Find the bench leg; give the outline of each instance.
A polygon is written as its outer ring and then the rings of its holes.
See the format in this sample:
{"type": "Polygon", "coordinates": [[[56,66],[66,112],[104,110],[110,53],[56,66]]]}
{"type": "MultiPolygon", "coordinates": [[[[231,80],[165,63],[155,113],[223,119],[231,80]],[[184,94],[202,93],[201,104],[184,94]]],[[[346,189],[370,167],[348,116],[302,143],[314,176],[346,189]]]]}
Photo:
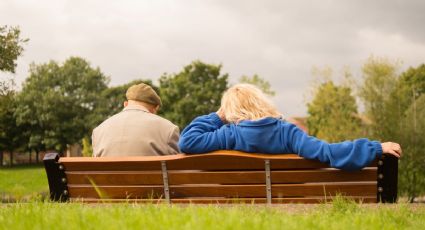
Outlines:
{"type": "Polygon", "coordinates": [[[67,179],[65,173],[65,169],[63,165],[58,162],[60,157],[58,153],[49,153],[45,155],[43,160],[46,172],[48,179],[50,194],[50,199],[53,201],[65,202],[69,200],[69,197],[67,183],[67,179]]]}
{"type": "Polygon", "coordinates": [[[394,156],[388,155],[384,155],[378,162],[377,189],[377,198],[378,202],[387,203],[394,203],[397,201],[397,197],[398,167],[398,158],[394,156]]]}

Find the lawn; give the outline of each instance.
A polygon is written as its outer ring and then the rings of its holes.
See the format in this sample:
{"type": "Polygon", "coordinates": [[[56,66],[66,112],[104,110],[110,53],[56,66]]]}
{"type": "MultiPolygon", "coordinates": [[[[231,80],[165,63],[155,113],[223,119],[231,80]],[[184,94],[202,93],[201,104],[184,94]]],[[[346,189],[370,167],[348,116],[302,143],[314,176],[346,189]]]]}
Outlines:
{"type": "Polygon", "coordinates": [[[44,167],[40,165],[27,165],[25,166],[15,166],[11,168],[0,168],[0,201],[9,199],[14,200],[18,200],[32,198],[39,196],[41,194],[48,194],[48,186],[47,177],[44,170],[44,167]]]}
{"type": "Polygon", "coordinates": [[[413,205],[404,203],[387,205],[383,204],[375,204],[369,205],[357,204],[339,197],[331,204],[308,205],[278,205],[269,207],[264,205],[196,205],[136,204],[127,203],[119,204],[54,203],[41,199],[39,194],[48,192],[47,180],[43,166],[20,166],[18,167],[0,169],[0,194],[21,200],[16,203],[0,203],[0,229],[425,229],[425,205],[417,204],[413,205]],[[28,199],[34,197],[38,199],[28,199]]]}
{"type": "Polygon", "coordinates": [[[188,205],[184,206],[159,204],[142,205],[132,204],[94,204],[35,202],[27,203],[5,204],[0,209],[0,229],[146,229],[290,229],[425,229],[425,206],[411,206],[407,204],[385,205],[359,205],[345,200],[338,200],[331,204],[323,204],[309,207],[293,212],[294,205],[285,205],[269,207],[262,205],[231,205],[227,206],[207,205],[188,205]]]}

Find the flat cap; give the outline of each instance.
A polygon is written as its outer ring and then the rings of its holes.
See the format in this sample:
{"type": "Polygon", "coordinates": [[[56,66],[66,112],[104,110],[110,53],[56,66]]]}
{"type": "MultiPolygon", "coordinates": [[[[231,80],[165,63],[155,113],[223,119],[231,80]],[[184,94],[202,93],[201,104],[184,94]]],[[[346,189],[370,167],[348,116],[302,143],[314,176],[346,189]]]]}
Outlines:
{"type": "Polygon", "coordinates": [[[160,98],[156,92],[154,91],[152,87],[146,84],[142,83],[135,85],[133,85],[127,89],[126,96],[127,100],[132,100],[139,101],[147,103],[154,105],[158,105],[162,106],[162,103],[160,98]]]}

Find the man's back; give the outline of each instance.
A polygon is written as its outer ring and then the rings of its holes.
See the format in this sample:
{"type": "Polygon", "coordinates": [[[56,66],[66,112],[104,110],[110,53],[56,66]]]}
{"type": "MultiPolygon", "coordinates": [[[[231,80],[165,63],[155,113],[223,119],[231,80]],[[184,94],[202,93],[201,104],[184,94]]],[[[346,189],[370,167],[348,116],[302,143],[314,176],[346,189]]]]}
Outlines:
{"type": "Polygon", "coordinates": [[[121,112],[104,121],[103,123],[93,130],[92,140],[93,144],[93,155],[98,157],[111,156],[136,156],[159,155],[164,155],[177,154],[179,151],[177,143],[179,136],[179,128],[167,120],[149,112],[144,108],[139,106],[129,105],[121,112]]]}

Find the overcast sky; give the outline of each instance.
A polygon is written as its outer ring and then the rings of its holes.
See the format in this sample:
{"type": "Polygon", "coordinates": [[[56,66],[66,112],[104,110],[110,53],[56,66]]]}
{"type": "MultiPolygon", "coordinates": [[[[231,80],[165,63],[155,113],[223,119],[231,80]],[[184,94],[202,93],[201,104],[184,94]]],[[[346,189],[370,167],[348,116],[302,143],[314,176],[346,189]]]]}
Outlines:
{"type": "MultiPolygon", "coordinates": [[[[123,84],[137,78],[148,78],[155,81],[163,72],[176,73],[192,61],[197,59],[209,63],[223,65],[222,72],[230,74],[230,83],[235,83],[243,75],[258,74],[270,82],[277,93],[273,100],[281,111],[288,116],[306,115],[306,96],[313,80],[312,68],[328,66],[334,68],[335,76],[346,66],[350,67],[356,78],[360,78],[359,70],[367,58],[372,55],[402,61],[402,70],[425,62],[425,0],[382,0],[376,1],[356,0],[348,1],[338,0],[302,1],[264,0],[260,1],[248,0],[184,0],[178,1],[156,0],[45,0],[0,0],[0,24],[21,26],[22,36],[30,39],[23,55],[18,60],[18,69],[14,77],[19,85],[28,75],[28,67],[31,62],[42,63],[52,59],[62,62],[70,56],[79,56],[85,58],[111,78],[111,85],[123,84]]],[[[1,77],[9,77],[13,75],[1,73],[1,77]]]]}

